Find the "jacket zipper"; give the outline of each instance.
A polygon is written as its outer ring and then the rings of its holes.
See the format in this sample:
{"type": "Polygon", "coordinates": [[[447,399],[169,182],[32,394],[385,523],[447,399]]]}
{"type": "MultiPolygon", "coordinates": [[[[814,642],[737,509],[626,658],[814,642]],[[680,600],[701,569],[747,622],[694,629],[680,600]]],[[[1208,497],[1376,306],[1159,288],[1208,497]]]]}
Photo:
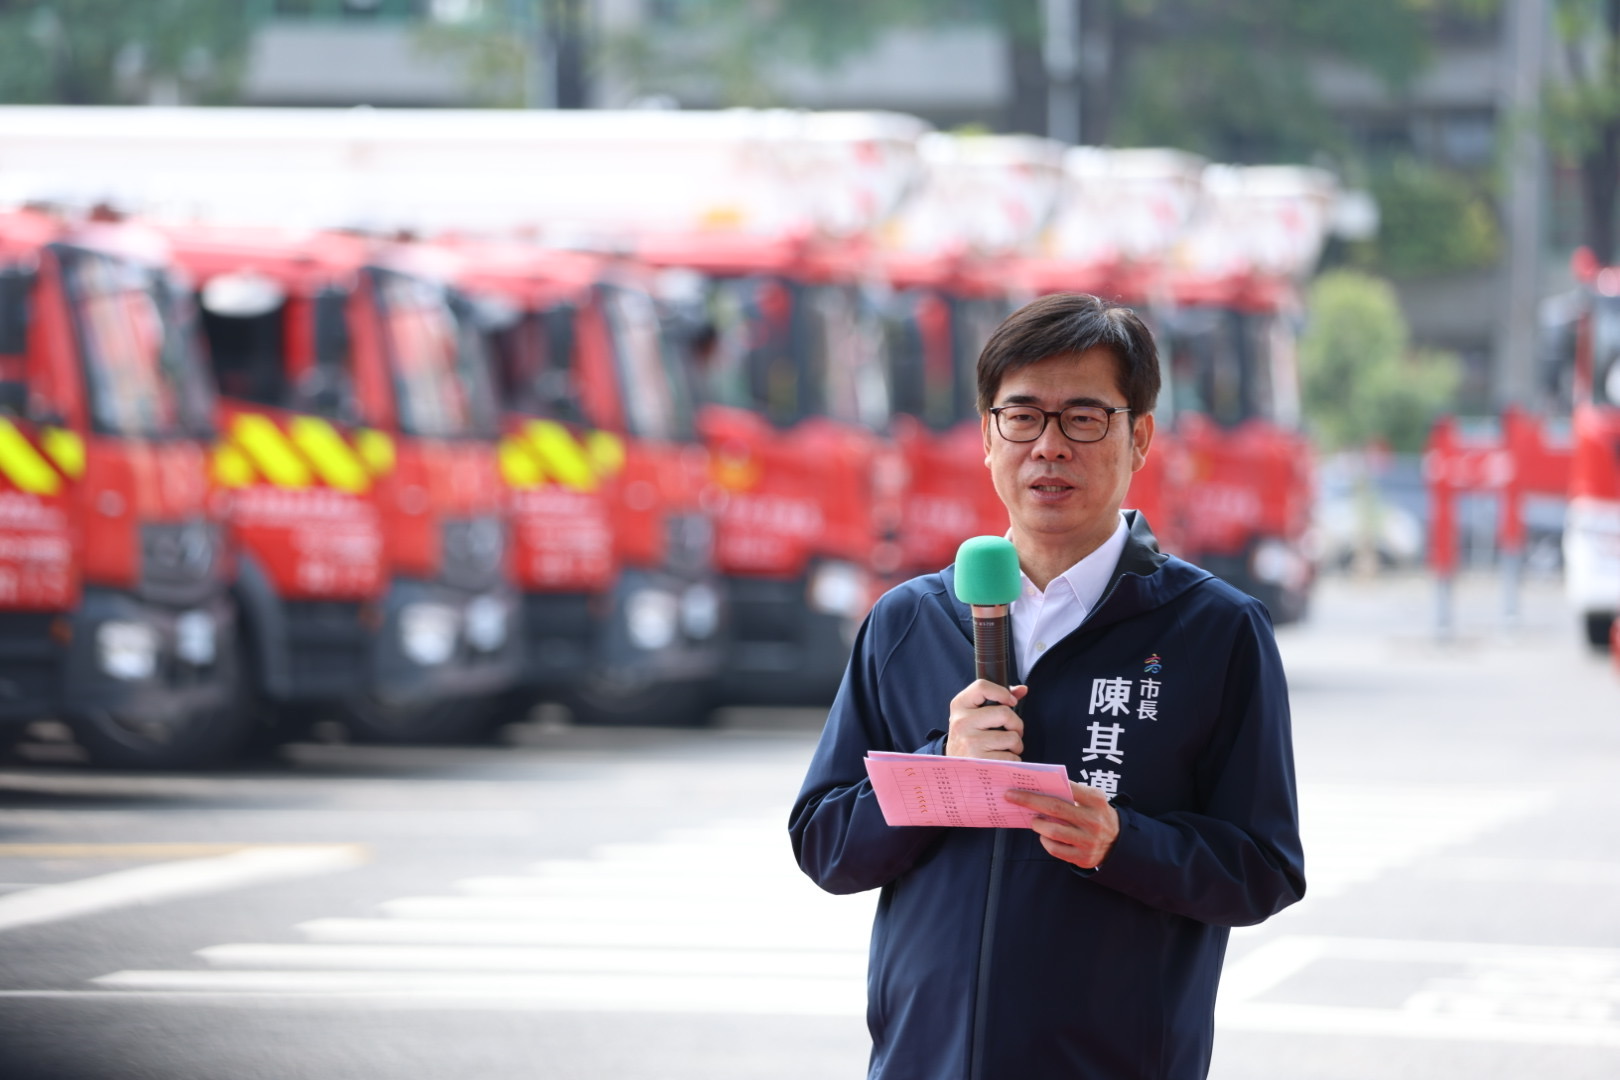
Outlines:
{"type": "Polygon", "coordinates": [[[987,1017],[994,930],[999,902],[1001,865],[1004,861],[1004,849],[1006,830],[996,829],[994,837],[990,861],[984,923],[981,935],[978,972],[976,980],[973,1023],[970,1048],[970,1080],[983,1080],[984,1072],[985,1038],[987,1033],[987,1017]]]}

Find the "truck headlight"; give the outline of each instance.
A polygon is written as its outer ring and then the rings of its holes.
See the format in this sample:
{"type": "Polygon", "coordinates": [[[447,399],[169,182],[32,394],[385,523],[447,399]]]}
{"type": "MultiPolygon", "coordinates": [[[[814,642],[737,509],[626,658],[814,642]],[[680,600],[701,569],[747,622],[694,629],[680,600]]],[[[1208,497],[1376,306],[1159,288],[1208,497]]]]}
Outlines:
{"type": "Polygon", "coordinates": [[[716,590],[711,585],[699,583],[688,587],[682,595],[680,603],[680,623],[686,635],[695,640],[705,639],[713,635],[718,628],[720,601],[716,590]]]}
{"type": "Polygon", "coordinates": [[[860,617],[865,594],[865,576],[859,568],[847,562],[831,561],[820,564],[813,572],[807,588],[807,601],[812,609],[822,613],[852,618],[860,617]]]}
{"type": "Polygon", "coordinates": [[[430,666],[445,663],[454,653],[458,619],[455,611],[446,605],[434,603],[412,603],[401,608],[399,619],[401,648],[406,657],[420,666],[430,666]]]}
{"type": "Polygon", "coordinates": [[[191,611],[183,614],[177,619],[175,652],[179,659],[193,666],[202,667],[213,663],[217,654],[217,630],[215,620],[211,614],[203,611],[191,611]]]}
{"type": "Polygon", "coordinates": [[[492,596],[478,596],[468,604],[465,615],[465,633],[467,641],[475,650],[492,653],[504,644],[508,636],[508,609],[504,601],[492,596]]]}
{"type": "Polygon", "coordinates": [[[631,593],[626,600],[626,619],[628,635],[633,645],[645,651],[655,651],[666,647],[674,641],[677,629],[678,601],[673,594],[659,589],[643,588],[631,593]]]}
{"type": "Polygon", "coordinates": [[[159,646],[158,635],[152,627],[138,623],[108,620],[97,627],[96,638],[100,665],[105,673],[115,678],[132,681],[150,678],[155,672],[159,646]]]}
{"type": "Polygon", "coordinates": [[[1251,571],[1259,581],[1293,590],[1303,588],[1310,578],[1310,567],[1302,555],[1286,544],[1268,538],[1257,545],[1251,558],[1251,571]]]}

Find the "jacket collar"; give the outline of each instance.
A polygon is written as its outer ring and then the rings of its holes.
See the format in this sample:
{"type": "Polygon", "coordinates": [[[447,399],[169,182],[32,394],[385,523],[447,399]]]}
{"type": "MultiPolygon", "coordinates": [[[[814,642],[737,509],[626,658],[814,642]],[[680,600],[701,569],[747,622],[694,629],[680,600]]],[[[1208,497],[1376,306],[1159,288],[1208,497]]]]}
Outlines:
{"type": "MultiPolygon", "coordinates": [[[[1123,552],[1110,577],[1102,597],[1081,626],[1088,627],[1101,622],[1113,622],[1141,611],[1157,607],[1189,588],[1212,577],[1208,572],[1176,560],[1188,573],[1168,576],[1160,573],[1172,557],[1160,551],[1155,537],[1144,515],[1138,510],[1124,510],[1128,534],[1123,552]]],[[[972,638],[972,616],[970,608],[956,597],[954,585],[955,563],[940,572],[947,598],[965,635],[972,638]]]]}

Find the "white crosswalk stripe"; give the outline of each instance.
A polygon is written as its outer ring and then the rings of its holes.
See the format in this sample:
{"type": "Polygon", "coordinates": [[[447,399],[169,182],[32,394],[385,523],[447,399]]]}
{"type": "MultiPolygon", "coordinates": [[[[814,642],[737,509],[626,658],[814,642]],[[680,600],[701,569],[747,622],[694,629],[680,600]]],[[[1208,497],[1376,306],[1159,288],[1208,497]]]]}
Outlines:
{"type": "MultiPolygon", "coordinates": [[[[588,858],[539,862],[520,874],[463,878],[445,895],[405,896],[382,903],[373,917],[321,917],[299,925],[302,943],[228,943],[201,949],[194,969],[117,972],[92,980],[99,991],[148,994],[203,994],[243,998],[301,996],[451,1003],[470,1008],[860,1016],[864,1013],[867,937],[877,894],[835,898],[817,890],[794,866],[782,824],[784,811],[765,818],[671,832],[652,842],[601,845],[588,858]]],[[[1335,896],[1542,808],[1546,795],[1464,786],[1309,785],[1301,796],[1312,898],[1335,896]]]]}
{"type": "Polygon", "coordinates": [[[601,845],[587,859],[542,861],[520,876],[465,878],[450,895],[401,897],[380,904],[377,918],[319,918],[299,925],[304,944],[225,944],[198,951],[207,969],[118,972],[93,980],[103,990],[265,996],[327,995],[476,1002],[479,1007],[571,1010],[858,1015],[864,1013],[866,942],[876,896],[832,897],[815,888],[794,866],[783,826],[785,810],[766,819],[671,832],[658,842],[601,845]]]}

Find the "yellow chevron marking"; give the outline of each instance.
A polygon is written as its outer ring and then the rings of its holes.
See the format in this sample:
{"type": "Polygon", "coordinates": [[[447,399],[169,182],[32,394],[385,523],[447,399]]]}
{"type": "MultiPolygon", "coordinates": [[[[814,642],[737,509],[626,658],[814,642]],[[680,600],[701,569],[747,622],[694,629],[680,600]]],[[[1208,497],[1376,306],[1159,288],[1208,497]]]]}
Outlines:
{"type": "Polygon", "coordinates": [[[213,457],[213,474],[215,481],[223,487],[232,488],[244,488],[249,486],[256,480],[256,474],[251,463],[245,454],[232,444],[222,442],[216,446],[213,457]]]}
{"type": "Polygon", "coordinates": [[[59,475],[33,445],[8,419],[0,418],[0,475],[7,477],[18,490],[30,494],[48,496],[56,495],[61,489],[62,481],[59,475]]]}
{"type": "Polygon", "coordinates": [[[290,437],[325,483],[333,488],[357,494],[367,491],[371,483],[371,478],[364,463],[339,432],[329,423],[316,417],[297,416],[289,424],[290,437]]]}
{"type": "Polygon", "coordinates": [[[43,449],[64,475],[76,480],[82,477],[85,466],[85,451],[82,438],[75,432],[61,427],[49,427],[44,430],[41,439],[43,449]]]}
{"type": "Polygon", "coordinates": [[[388,435],[375,429],[367,429],[360,430],[355,440],[360,455],[374,477],[380,477],[390,472],[394,468],[395,456],[393,442],[388,435]]]}
{"type": "Polygon", "coordinates": [[[586,450],[600,477],[612,477],[622,470],[625,460],[625,452],[622,440],[615,435],[606,431],[596,430],[589,433],[586,438],[586,450]]]}
{"type": "Polygon", "coordinates": [[[537,421],[525,424],[524,433],[529,444],[539,456],[547,473],[565,487],[584,492],[594,491],[597,486],[597,478],[585,450],[573,438],[564,426],[553,421],[537,421]]]}
{"type": "Polygon", "coordinates": [[[236,443],[249,457],[265,480],[276,486],[295,488],[308,487],[314,479],[311,470],[279,427],[267,417],[250,413],[238,414],[230,431],[236,443]]]}
{"type": "Polygon", "coordinates": [[[544,469],[536,456],[521,439],[507,435],[500,441],[498,453],[500,469],[508,486],[517,489],[525,489],[539,486],[545,479],[544,469]]]}

